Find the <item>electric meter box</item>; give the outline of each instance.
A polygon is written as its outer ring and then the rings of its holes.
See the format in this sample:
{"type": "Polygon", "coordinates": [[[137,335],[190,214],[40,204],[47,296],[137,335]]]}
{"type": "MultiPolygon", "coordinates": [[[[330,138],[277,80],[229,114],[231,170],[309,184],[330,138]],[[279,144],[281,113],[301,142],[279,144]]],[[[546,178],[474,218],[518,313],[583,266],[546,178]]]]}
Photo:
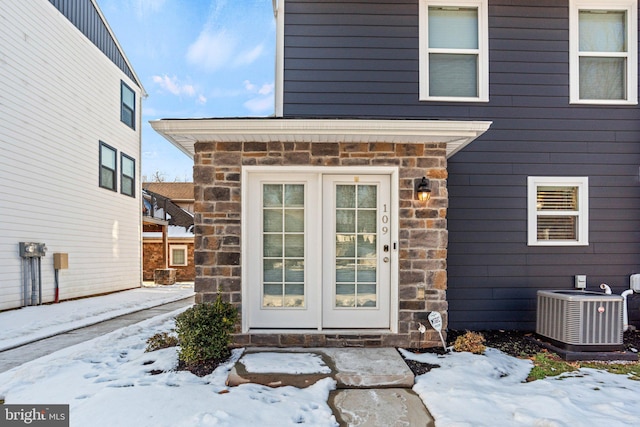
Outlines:
{"type": "Polygon", "coordinates": [[[630,286],[633,291],[637,293],[640,293],[640,274],[634,274],[630,276],[630,286]]]}
{"type": "Polygon", "coordinates": [[[54,265],[54,269],[58,270],[63,269],[68,269],[68,253],[54,253],[53,255],[54,265]]]}
{"type": "Polygon", "coordinates": [[[45,256],[45,253],[47,249],[45,243],[25,242],[19,242],[19,252],[21,257],[26,258],[32,258],[41,257],[45,256]]]}

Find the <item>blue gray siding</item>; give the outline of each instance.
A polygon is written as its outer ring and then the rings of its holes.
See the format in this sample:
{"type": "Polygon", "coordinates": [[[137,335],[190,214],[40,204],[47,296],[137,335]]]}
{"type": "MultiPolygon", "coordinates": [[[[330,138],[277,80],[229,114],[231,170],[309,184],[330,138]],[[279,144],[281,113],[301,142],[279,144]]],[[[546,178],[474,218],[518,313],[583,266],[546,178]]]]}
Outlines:
{"type": "MultiPolygon", "coordinates": [[[[536,289],[572,288],[574,274],[586,274],[591,290],[605,281],[618,293],[628,288],[630,274],[640,272],[640,111],[637,106],[569,105],[568,0],[489,0],[490,96],[489,103],[439,103],[418,101],[418,1],[286,1],[284,117],[387,117],[494,121],[488,132],[449,160],[448,273],[449,328],[462,329],[534,329],[536,289]],[[585,247],[527,247],[526,181],[528,176],[589,176],[590,244],[585,247]]],[[[640,296],[634,296],[631,305],[638,308],[640,296]]],[[[640,321],[640,310],[636,309],[631,318],[640,321]]]]}
{"type": "Polygon", "coordinates": [[[49,0],[57,9],[97,47],[117,66],[132,80],[139,84],[123,55],[110,33],[91,0],[49,0]]]}

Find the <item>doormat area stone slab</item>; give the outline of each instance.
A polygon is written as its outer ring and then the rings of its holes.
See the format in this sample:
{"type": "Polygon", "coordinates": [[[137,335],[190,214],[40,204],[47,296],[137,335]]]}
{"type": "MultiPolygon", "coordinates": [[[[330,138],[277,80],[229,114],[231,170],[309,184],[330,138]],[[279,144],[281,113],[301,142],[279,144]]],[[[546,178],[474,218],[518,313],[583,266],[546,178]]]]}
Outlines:
{"type": "Polygon", "coordinates": [[[415,379],[413,374],[395,348],[250,348],[245,351],[245,355],[252,355],[251,361],[240,358],[230,372],[227,383],[231,386],[247,383],[256,383],[274,387],[290,385],[297,387],[306,387],[323,378],[330,377],[336,380],[338,388],[412,388],[415,379]],[[312,355],[314,360],[320,360],[319,369],[309,371],[305,360],[299,358],[300,353],[312,355]],[[264,365],[260,366],[261,352],[264,356],[264,365]],[[281,357],[281,367],[273,362],[281,357]],[[321,368],[323,363],[327,369],[321,368]],[[288,359],[287,354],[293,356],[288,359]],[[296,366],[301,367],[298,372],[296,366]]]}

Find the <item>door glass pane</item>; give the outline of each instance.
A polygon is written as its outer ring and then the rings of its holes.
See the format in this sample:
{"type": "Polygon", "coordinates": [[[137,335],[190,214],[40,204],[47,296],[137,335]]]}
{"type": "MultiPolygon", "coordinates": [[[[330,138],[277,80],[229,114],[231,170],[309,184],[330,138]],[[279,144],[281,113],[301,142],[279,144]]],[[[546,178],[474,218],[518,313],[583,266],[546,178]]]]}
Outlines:
{"type": "Polygon", "coordinates": [[[282,284],[265,284],[264,286],[263,303],[263,307],[282,307],[283,303],[282,292],[282,284]]]}
{"type": "Polygon", "coordinates": [[[579,50],[582,52],[626,52],[627,48],[626,37],[626,11],[605,11],[601,10],[595,11],[581,10],[579,13],[579,50]]]}
{"type": "Polygon", "coordinates": [[[342,233],[354,233],[356,225],[355,214],[355,210],[348,210],[340,209],[336,211],[336,231],[342,233]]]}
{"type": "Polygon", "coordinates": [[[297,184],[288,184],[284,186],[285,192],[285,207],[304,207],[304,186],[297,184]]]}
{"type": "Polygon", "coordinates": [[[264,257],[282,257],[283,253],[283,243],[282,238],[284,237],[280,234],[265,234],[263,237],[263,251],[264,257]]]}
{"type": "Polygon", "coordinates": [[[431,53],[429,56],[429,96],[458,97],[478,97],[478,84],[477,80],[478,66],[478,56],[474,54],[437,54],[431,53]]]}
{"type": "Polygon", "coordinates": [[[285,231],[290,232],[304,232],[304,209],[287,209],[285,212],[285,218],[284,225],[285,231]]]}
{"type": "Polygon", "coordinates": [[[282,219],[283,211],[280,209],[263,209],[263,232],[281,232],[283,228],[283,223],[282,219]]]}
{"type": "Polygon", "coordinates": [[[376,307],[377,296],[376,293],[376,283],[372,284],[359,284],[357,291],[357,307],[376,307]]]}
{"type": "Polygon", "coordinates": [[[272,308],[292,308],[305,306],[304,284],[305,280],[305,253],[304,192],[305,188],[303,184],[263,184],[262,190],[263,208],[262,212],[263,216],[262,242],[263,252],[262,266],[263,270],[263,297],[262,306],[272,308]]]}
{"type": "Polygon", "coordinates": [[[355,264],[354,259],[336,259],[336,282],[355,282],[355,264]]]}
{"type": "Polygon", "coordinates": [[[478,8],[467,8],[447,9],[436,7],[429,7],[428,12],[428,26],[429,48],[478,49],[478,8]]]}
{"type": "Polygon", "coordinates": [[[264,184],[263,187],[263,207],[282,207],[282,196],[283,186],[279,184],[264,184]]]}
{"type": "Polygon", "coordinates": [[[355,257],[356,247],[356,236],[354,235],[336,234],[336,257],[355,257]]]}
{"type": "Polygon", "coordinates": [[[300,307],[304,306],[304,284],[285,284],[285,299],[284,303],[285,307],[300,307]]]}
{"type": "Polygon", "coordinates": [[[355,291],[355,284],[351,283],[352,284],[336,284],[336,296],[335,307],[355,307],[356,296],[355,291]]]}
{"type": "Polygon", "coordinates": [[[351,185],[337,185],[336,190],[336,208],[355,208],[355,186],[351,185]]]}
{"type": "Polygon", "coordinates": [[[375,233],[376,229],[376,210],[360,210],[358,213],[357,228],[358,233],[375,233]]]}
{"type": "Polygon", "coordinates": [[[358,185],[358,202],[357,206],[360,208],[371,208],[375,209],[377,206],[377,187],[374,185],[358,185]]]}
{"type": "Polygon", "coordinates": [[[377,186],[373,185],[337,185],[336,190],[336,237],[335,308],[377,307],[377,186]]]}

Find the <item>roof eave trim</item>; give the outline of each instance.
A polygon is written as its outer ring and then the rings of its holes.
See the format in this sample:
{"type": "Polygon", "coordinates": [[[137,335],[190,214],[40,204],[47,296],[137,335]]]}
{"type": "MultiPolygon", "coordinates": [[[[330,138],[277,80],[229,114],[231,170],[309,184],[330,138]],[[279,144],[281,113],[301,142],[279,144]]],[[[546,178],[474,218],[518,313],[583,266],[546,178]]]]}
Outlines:
{"type": "Polygon", "coordinates": [[[286,142],[304,141],[313,142],[392,142],[396,143],[447,142],[447,159],[452,156],[488,130],[492,122],[486,121],[403,120],[347,119],[274,119],[256,118],[236,119],[167,119],[150,121],[152,128],[190,157],[194,158],[196,142],[254,141],[259,142],[277,141],[286,142]]]}

